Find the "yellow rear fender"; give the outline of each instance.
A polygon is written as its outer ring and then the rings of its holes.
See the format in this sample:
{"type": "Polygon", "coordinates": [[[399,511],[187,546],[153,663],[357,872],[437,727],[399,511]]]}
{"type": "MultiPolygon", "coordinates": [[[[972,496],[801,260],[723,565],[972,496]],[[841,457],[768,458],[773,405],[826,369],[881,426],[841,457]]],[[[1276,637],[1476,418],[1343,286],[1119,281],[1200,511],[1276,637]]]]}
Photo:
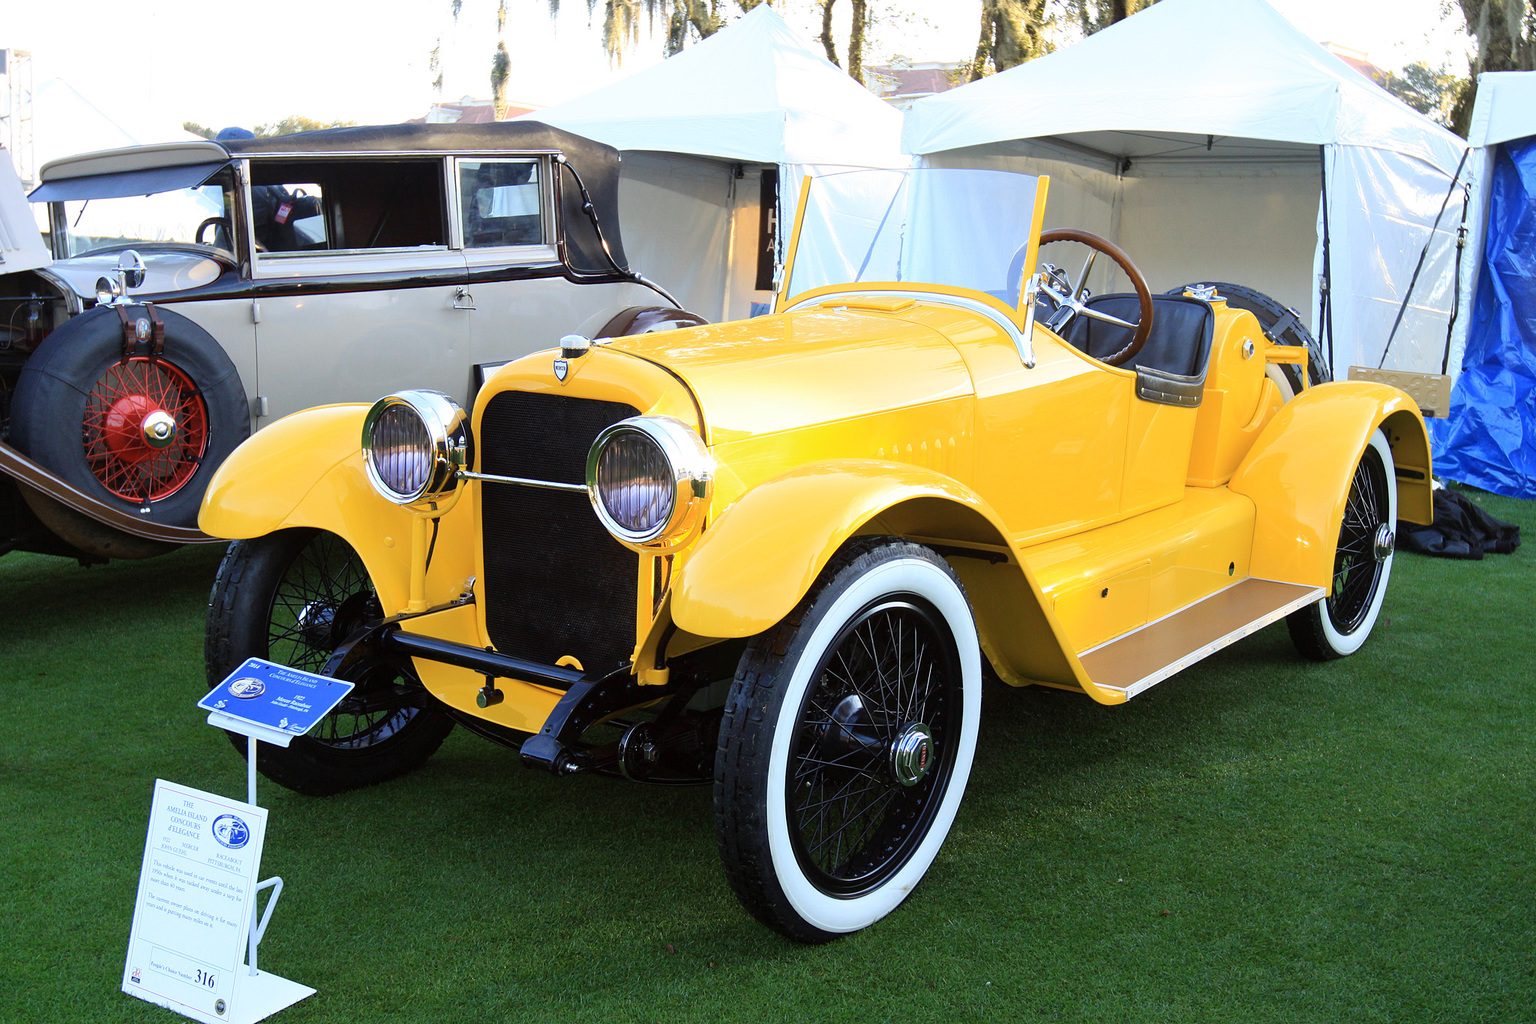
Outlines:
{"type": "Polygon", "coordinates": [[[710,524],[671,587],[671,621],[687,633],[706,638],[739,638],[758,634],[790,615],[840,545],[858,534],[890,534],[930,545],[950,559],[968,590],[987,654],[1005,680],[1019,684],[1040,681],[1087,689],[1092,688],[1035,582],[1008,543],[996,512],[966,487],[925,467],[876,460],[839,460],[797,469],[755,487],[710,524]]]}
{"type": "Polygon", "coordinates": [[[1352,474],[1376,428],[1384,428],[1392,453],[1398,493],[1398,518],[1417,523],[1433,522],[1429,440],[1420,410],[1409,396],[1390,386],[1367,382],[1338,382],[1315,386],[1283,405],[1255,442],[1233,475],[1229,489],[1253,499],[1257,512],[1250,573],[1255,577],[1326,587],[1331,579],[1335,551],[1352,474]]]}

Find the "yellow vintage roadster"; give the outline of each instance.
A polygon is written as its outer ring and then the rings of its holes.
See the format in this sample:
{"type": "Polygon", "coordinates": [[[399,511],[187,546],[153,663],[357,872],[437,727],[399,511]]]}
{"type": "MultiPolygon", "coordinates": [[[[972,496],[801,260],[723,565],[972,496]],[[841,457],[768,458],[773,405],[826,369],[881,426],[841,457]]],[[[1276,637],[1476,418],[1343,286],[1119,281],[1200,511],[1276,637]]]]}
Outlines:
{"type": "Polygon", "coordinates": [[[792,938],[813,943],[868,926],[902,903],[933,861],[962,801],[978,734],[983,674],[1079,692],[1106,706],[1124,702],[1218,649],[1284,617],[1302,654],[1324,660],[1355,652],[1378,620],[1392,564],[1395,520],[1431,521],[1430,454],[1420,410],[1402,391],[1371,383],[1306,384],[1307,349],[1274,344],[1254,317],[1208,287],[1155,296],[1122,250],[1083,231],[1041,231],[1048,180],[987,170],[858,171],[814,179],[802,204],[775,314],[749,321],[607,339],[572,338],[497,370],[466,412],[442,393],[415,391],[294,414],[249,439],[223,466],[207,492],[199,523],[210,534],[234,539],[211,595],[207,652],[210,684],[255,655],[351,679],[357,689],[312,736],[261,751],[259,770],[289,788],[317,795],[380,782],[424,763],[455,723],[519,748],[524,764],[561,774],[592,771],[657,782],[713,781],[719,850],[730,884],[751,914],[792,938]],[[1092,294],[1109,263],[1132,282],[1128,291],[1092,294]]]}

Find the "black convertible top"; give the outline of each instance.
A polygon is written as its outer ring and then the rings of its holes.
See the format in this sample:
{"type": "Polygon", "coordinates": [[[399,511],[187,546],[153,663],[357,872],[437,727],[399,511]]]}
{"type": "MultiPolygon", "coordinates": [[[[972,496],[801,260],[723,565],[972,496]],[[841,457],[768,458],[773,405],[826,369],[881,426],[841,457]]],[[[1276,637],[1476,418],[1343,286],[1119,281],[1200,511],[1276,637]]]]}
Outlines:
{"type": "Polygon", "coordinates": [[[616,159],[616,152],[608,146],[537,121],[517,120],[477,124],[399,124],[330,128],[269,137],[214,140],[232,156],[283,154],[366,153],[381,151],[457,152],[466,150],[559,149],[572,160],[603,155],[616,159]]]}
{"type": "MultiPolygon", "coordinates": [[[[233,157],[300,156],[341,153],[362,155],[381,152],[444,153],[556,150],[563,154],[587,188],[615,261],[627,269],[618,217],[618,152],[606,145],[534,120],[517,120],[475,124],[401,124],[323,129],[275,137],[215,140],[233,157]]],[[[562,218],[569,262],[575,270],[601,274],[612,270],[583,206],[582,196],[568,168],[562,173],[562,218]]]]}

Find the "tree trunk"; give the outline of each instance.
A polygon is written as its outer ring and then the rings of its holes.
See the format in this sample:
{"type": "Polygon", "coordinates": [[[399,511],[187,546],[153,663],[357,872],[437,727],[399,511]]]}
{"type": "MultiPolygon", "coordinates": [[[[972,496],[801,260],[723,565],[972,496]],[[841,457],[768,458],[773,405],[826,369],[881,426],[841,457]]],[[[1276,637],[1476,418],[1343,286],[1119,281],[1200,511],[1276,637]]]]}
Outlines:
{"type": "Polygon", "coordinates": [[[852,22],[848,47],[848,73],[853,80],[863,86],[862,71],[862,53],[864,48],[866,28],[869,22],[868,0],[851,0],[852,14],[852,22]]]}
{"type": "Polygon", "coordinates": [[[990,14],[984,1],[982,11],[978,43],[969,71],[967,81],[977,81],[986,74],[986,66],[991,57],[993,38],[993,26],[990,14]]]}
{"type": "Polygon", "coordinates": [[[494,116],[495,120],[499,121],[505,118],[507,110],[506,91],[510,68],[510,56],[503,42],[498,42],[492,65],[490,76],[494,116]]]}
{"type": "Polygon", "coordinates": [[[1536,42],[1533,38],[1533,13],[1528,0],[1459,0],[1468,33],[1476,42],[1477,54],[1471,62],[1470,79],[1458,98],[1452,112],[1452,129],[1463,137],[1467,135],[1476,92],[1476,79],[1483,71],[1536,71],[1536,42]]]}
{"type": "Polygon", "coordinates": [[[996,71],[1002,71],[1048,52],[1049,47],[1043,33],[1043,25],[1047,0],[982,0],[982,27],[972,71],[973,78],[979,76],[989,61],[996,71]]]}
{"type": "Polygon", "coordinates": [[[822,11],[822,32],[818,38],[823,46],[827,59],[841,68],[841,63],[838,59],[832,33],[833,11],[836,0],[820,0],[822,11]]]}

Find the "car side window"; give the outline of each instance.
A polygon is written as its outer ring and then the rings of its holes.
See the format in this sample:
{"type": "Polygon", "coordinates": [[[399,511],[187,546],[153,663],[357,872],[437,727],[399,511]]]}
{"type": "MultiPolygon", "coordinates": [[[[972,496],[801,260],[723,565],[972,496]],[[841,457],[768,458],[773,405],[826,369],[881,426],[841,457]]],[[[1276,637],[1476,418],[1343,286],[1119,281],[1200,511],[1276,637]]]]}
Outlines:
{"type": "Polygon", "coordinates": [[[253,230],[259,253],[271,254],[432,247],[446,247],[446,221],[441,160],[318,160],[251,161],[251,199],[253,230]]]}
{"type": "Polygon", "coordinates": [[[323,188],[316,182],[285,182],[252,186],[251,190],[254,232],[259,251],[286,252],[329,248],[325,226],[323,188]]]}
{"type": "Polygon", "coordinates": [[[459,160],[460,201],[465,247],[470,248],[543,244],[546,240],[543,211],[544,204],[538,160],[459,160]]]}

